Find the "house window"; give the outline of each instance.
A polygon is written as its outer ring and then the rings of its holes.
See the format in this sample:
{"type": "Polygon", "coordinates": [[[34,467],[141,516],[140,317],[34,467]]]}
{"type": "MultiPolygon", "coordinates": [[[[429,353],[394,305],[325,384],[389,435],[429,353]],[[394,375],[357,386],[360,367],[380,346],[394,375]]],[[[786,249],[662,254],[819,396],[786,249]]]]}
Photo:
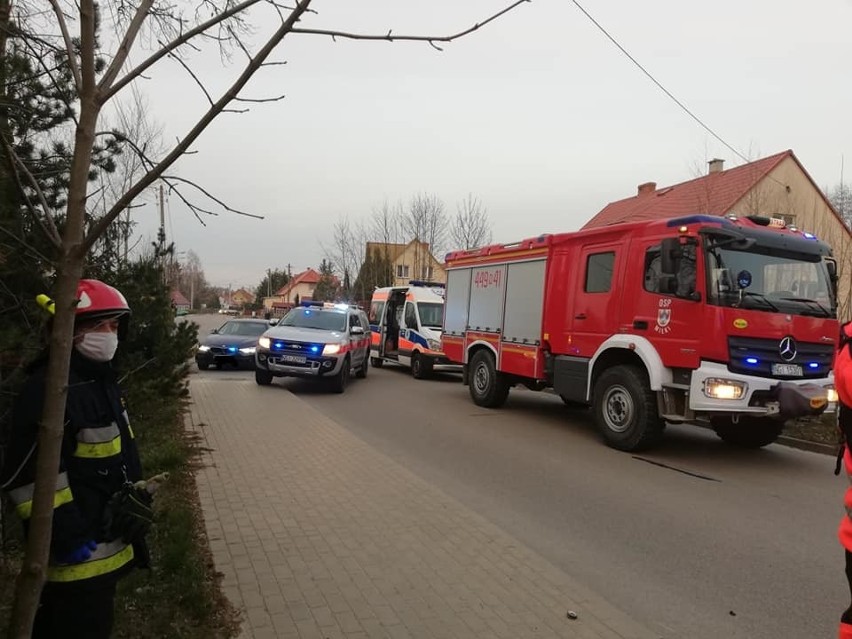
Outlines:
{"type": "Polygon", "coordinates": [[[396,270],[396,276],[399,278],[405,278],[409,277],[409,265],[397,265],[396,270]]]}
{"type": "Polygon", "coordinates": [[[433,267],[429,266],[430,267],[423,267],[421,273],[421,279],[427,280],[431,280],[433,276],[433,267]]]}
{"type": "Polygon", "coordinates": [[[615,255],[613,251],[604,253],[590,254],[587,258],[586,278],[584,291],[590,293],[597,293],[608,292],[611,287],[615,255]]]}
{"type": "Polygon", "coordinates": [[[795,226],[795,222],[796,216],[789,214],[783,214],[779,216],[784,221],[786,226],[795,226]]]}

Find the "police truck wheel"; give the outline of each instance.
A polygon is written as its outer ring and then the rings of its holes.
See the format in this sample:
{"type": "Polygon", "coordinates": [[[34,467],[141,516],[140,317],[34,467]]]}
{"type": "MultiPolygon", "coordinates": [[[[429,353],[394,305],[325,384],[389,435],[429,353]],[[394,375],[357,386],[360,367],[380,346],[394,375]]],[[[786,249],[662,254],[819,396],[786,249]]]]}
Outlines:
{"type": "Polygon", "coordinates": [[[419,353],[414,353],[412,357],[411,366],[412,375],[416,379],[424,379],[430,376],[432,371],[432,362],[419,353]]]}
{"type": "Polygon", "coordinates": [[[348,385],[350,374],[351,362],[348,356],[347,356],[339,373],[331,379],[331,388],[334,393],[343,393],[348,385]]]}
{"type": "Polygon", "coordinates": [[[259,369],[255,369],[255,378],[257,385],[265,386],[271,384],[273,379],[273,375],[268,371],[259,369]]]}
{"type": "Polygon", "coordinates": [[[781,434],[784,423],[775,420],[750,416],[741,416],[736,424],[731,418],[720,417],[711,419],[711,424],[719,437],[728,444],[742,448],[757,449],[775,442],[781,434]]]}
{"type": "Polygon", "coordinates": [[[634,451],[649,447],[658,442],[663,433],[664,425],[658,414],[655,395],[650,388],[646,373],[636,366],[622,365],[604,371],[595,382],[593,404],[596,425],[609,446],[624,451],[634,451]]]}
{"type": "Polygon", "coordinates": [[[367,377],[370,358],[366,356],[363,359],[363,363],[356,373],[356,378],[363,379],[367,377]]]}
{"type": "Polygon", "coordinates": [[[380,358],[376,357],[372,357],[370,358],[371,362],[371,365],[376,368],[380,368],[384,365],[384,360],[380,358]]]}
{"type": "Polygon", "coordinates": [[[469,366],[470,371],[469,390],[473,402],[481,407],[496,408],[502,406],[506,401],[509,391],[509,385],[502,374],[497,371],[493,354],[489,351],[479,350],[472,357],[469,366]]]}
{"type": "Polygon", "coordinates": [[[206,370],[209,368],[209,364],[196,363],[199,370],[206,370]]]}

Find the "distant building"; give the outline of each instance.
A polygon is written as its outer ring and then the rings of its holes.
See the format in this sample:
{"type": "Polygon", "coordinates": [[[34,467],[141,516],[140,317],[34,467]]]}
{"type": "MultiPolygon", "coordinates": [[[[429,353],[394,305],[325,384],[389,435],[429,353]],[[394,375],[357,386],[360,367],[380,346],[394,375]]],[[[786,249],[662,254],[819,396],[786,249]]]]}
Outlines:
{"type": "Polygon", "coordinates": [[[446,283],[446,275],[442,263],[435,258],[430,251],[429,244],[415,239],[406,244],[394,243],[367,242],[365,254],[386,256],[391,263],[394,278],[392,286],[407,285],[410,280],[423,280],[442,283],[446,283]]]}
{"type": "Polygon", "coordinates": [[[180,291],[172,290],[170,296],[172,307],[177,313],[187,313],[190,309],[190,302],[180,291]]]}

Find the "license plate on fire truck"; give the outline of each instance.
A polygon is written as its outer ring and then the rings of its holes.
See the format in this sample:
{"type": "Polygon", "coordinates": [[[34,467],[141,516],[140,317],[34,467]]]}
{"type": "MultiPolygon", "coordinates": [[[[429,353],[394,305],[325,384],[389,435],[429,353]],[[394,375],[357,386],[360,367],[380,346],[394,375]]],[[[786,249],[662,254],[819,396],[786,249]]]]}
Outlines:
{"type": "Polygon", "coordinates": [[[803,370],[801,365],[796,364],[774,363],[772,366],[771,371],[773,375],[784,376],[796,376],[800,377],[803,376],[803,370]]]}

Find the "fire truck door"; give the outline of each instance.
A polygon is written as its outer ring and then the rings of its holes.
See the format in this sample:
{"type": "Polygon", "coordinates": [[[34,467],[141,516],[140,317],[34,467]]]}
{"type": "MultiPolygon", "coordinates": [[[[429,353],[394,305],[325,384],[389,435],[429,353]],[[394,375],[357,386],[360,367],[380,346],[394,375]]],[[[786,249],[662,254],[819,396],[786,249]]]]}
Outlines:
{"type": "Polygon", "coordinates": [[[583,358],[591,358],[601,343],[616,332],[618,317],[618,305],[621,298],[621,265],[627,245],[620,243],[611,243],[585,246],[581,249],[579,267],[576,271],[573,296],[569,293],[567,303],[569,330],[569,353],[583,358]]]}

